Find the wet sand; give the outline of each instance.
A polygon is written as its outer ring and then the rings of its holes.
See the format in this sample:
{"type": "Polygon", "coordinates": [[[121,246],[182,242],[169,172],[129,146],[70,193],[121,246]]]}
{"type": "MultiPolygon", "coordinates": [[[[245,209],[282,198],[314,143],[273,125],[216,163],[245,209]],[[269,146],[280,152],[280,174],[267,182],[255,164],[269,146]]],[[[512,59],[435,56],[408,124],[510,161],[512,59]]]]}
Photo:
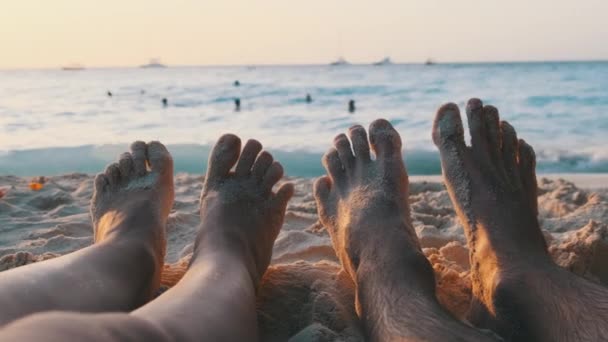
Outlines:
{"type": "MultiPolygon", "coordinates": [[[[264,341],[303,341],[362,340],[354,309],[353,283],[340,270],[327,233],[317,219],[315,202],[312,196],[312,179],[289,179],[296,184],[296,193],[288,208],[285,224],[275,244],[272,266],[267,273],[259,290],[258,306],[260,331],[264,341]]],[[[0,200],[0,271],[65,254],[90,245],[93,240],[88,208],[93,189],[93,177],[85,174],[50,177],[42,191],[31,191],[28,185],[29,179],[0,175],[0,188],[8,191],[0,200]]],[[[597,282],[608,284],[608,272],[605,266],[608,252],[608,174],[592,175],[552,175],[547,178],[539,177],[539,203],[540,221],[552,254],[557,263],[575,273],[597,282]]],[[[468,252],[462,229],[439,176],[415,176],[410,179],[410,202],[414,224],[425,253],[432,263],[437,277],[437,292],[441,302],[457,317],[463,318],[469,305],[470,295],[468,252]]],[[[166,288],[178,281],[186,267],[199,220],[198,203],[203,177],[198,175],[180,174],[175,177],[176,202],[168,223],[168,246],[163,283],[166,288]]]]}

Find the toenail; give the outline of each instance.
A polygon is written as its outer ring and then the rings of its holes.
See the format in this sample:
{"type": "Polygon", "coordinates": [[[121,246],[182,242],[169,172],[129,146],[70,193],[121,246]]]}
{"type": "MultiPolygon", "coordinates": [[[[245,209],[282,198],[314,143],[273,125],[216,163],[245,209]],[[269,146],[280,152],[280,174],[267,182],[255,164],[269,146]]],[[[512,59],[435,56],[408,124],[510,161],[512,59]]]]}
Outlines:
{"type": "Polygon", "coordinates": [[[483,104],[481,100],[477,98],[473,98],[469,100],[467,104],[467,107],[473,110],[482,108],[483,106],[483,104]]]}

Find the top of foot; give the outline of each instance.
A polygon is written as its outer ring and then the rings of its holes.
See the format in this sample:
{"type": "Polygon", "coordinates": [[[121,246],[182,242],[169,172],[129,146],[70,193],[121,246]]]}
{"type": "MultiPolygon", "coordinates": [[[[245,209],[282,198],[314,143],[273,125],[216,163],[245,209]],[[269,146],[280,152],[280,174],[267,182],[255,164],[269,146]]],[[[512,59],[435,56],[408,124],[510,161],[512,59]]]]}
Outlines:
{"type": "Polygon", "coordinates": [[[250,273],[256,285],[270,263],[273,245],[283,223],[287,203],[294,193],[293,185],[289,183],[284,184],[274,193],[273,188],[283,175],[283,169],[280,163],[274,161],[271,154],[262,150],[262,146],[257,140],[248,140],[241,153],[241,140],[236,136],[229,134],[220,137],[210,154],[207,173],[201,199],[201,219],[202,223],[195,249],[195,257],[200,249],[227,248],[232,253],[243,253],[250,273]]]}
{"type": "Polygon", "coordinates": [[[173,178],[173,163],[172,158],[165,146],[158,142],[146,143],[139,141],[131,144],[131,152],[123,153],[117,163],[110,164],[102,174],[98,174],[95,179],[94,190],[91,206],[91,214],[95,232],[95,241],[99,242],[111,233],[118,232],[117,228],[130,224],[132,220],[158,223],[164,228],[165,223],[173,204],[174,197],[173,178]]]}

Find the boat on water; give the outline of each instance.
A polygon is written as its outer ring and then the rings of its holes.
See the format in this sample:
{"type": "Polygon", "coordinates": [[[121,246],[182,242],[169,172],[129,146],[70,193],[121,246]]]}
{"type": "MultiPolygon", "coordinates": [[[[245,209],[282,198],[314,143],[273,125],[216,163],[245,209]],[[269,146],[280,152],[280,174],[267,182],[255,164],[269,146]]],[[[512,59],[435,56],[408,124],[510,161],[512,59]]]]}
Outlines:
{"type": "Polygon", "coordinates": [[[426,60],[425,65],[429,66],[434,65],[437,63],[433,60],[429,58],[429,59],[426,60]]]}
{"type": "Polygon", "coordinates": [[[342,57],[341,57],[337,60],[335,61],[330,63],[331,66],[339,66],[347,65],[351,64],[342,57]]]}
{"type": "Polygon", "coordinates": [[[154,58],[150,60],[148,64],[141,65],[140,68],[165,68],[168,66],[166,65],[161,63],[159,58],[154,58]]]}
{"type": "Polygon", "coordinates": [[[391,57],[385,57],[385,58],[377,62],[373,63],[374,66],[379,66],[392,65],[393,63],[390,58],[391,57]]]}
{"type": "Polygon", "coordinates": [[[65,71],[78,71],[85,70],[85,68],[83,65],[76,63],[72,63],[62,67],[61,69],[65,71]]]}

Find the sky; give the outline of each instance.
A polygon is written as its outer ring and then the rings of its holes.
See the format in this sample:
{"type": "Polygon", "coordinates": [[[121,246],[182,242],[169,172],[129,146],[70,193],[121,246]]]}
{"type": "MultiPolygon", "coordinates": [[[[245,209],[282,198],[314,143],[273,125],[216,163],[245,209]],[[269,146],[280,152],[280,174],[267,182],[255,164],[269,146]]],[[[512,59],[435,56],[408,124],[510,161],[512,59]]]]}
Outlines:
{"type": "Polygon", "coordinates": [[[327,63],[341,56],[354,63],[368,63],[390,56],[395,62],[423,62],[429,57],[441,62],[472,62],[550,60],[595,60],[608,59],[608,0],[380,0],[204,0],[0,0],[0,68],[23,68],[56,67],[73,63],[80,63],[87,66],[130,66],[142,64],[154,56],[171,65],[294,64],[327,63]]]}

